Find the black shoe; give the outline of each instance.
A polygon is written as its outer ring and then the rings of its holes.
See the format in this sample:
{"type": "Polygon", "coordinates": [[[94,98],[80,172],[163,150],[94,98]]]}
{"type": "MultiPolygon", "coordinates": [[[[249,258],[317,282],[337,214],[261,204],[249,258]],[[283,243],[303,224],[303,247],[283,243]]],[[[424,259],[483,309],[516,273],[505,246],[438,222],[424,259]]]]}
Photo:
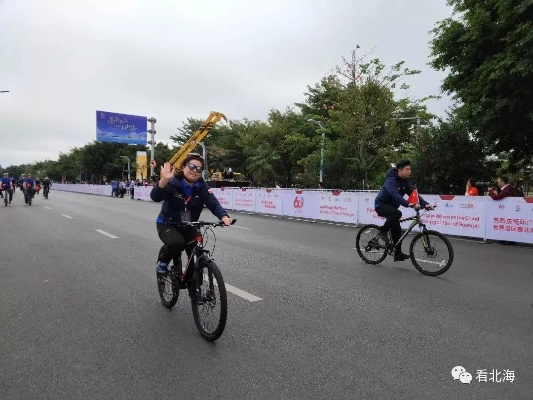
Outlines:
{"type": "Polygon", "coordinates": [[[411,258],[410,256],[403,253],[399,253],[394,255],[394,261],[403,261],[407,260],[411,258]]]}

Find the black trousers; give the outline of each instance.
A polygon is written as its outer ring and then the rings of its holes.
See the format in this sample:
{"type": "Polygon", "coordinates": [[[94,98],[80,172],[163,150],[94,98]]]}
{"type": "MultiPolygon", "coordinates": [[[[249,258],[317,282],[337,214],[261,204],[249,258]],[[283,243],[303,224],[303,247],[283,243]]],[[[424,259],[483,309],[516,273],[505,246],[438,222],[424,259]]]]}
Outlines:
{"type": "Polygon", "coordinates": [[[158,262],[169,263],[172,259],[176,265],[180,257],[181,253],[185,248],[187,243],[194,239],[196,234],[196,229],[185,229],[170,225],[156,224],[159,237],[163,243],[158,256],[158,262]]]}
{"type": "MultiPolygon", "coordinates": [[[[381,231],[386,233],[390,228],[391,232],[392,238],[395,244],[400,238],[402,234],[401,226],[399,220],[401,219],[402,215],[401,211],[398,208],[385,204],[379,207],[376,211],[379,216],[387,219],[381,229],[381,231]]],[[[401,248],[397,248],[395,252],[399,253],[401,252],[401,248]]]]}

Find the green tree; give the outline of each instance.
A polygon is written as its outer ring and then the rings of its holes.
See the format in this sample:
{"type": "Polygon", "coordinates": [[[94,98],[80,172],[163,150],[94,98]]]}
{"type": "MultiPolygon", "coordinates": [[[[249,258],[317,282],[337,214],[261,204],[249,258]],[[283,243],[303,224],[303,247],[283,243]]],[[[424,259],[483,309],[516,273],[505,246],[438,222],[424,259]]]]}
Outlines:
{"type": "Polygon", "coordinates": [[[386,167],[386,157],[395,151],[400,151],[414,139],[400,122],[399,118],[412,111],[416,115],[425,113],[424,100],[412,100],[398,95],[409,87],[401,80],[406,77],[420,73],[404,67],[404,62],[399,62],[387,68],[378,58],[369,59],[367,55],[359,56],[354,49],[350,59],[343,59],[343,64],[336,68],[343,88],[339,96],[339,107],[331,112],[333,130],[339,132],[339,140],[332,146],[333,156],[333,163],[328,165],[326,169],[327,174],[325,180],[332,186],[343,188],[371,188],[372,177],[386,167]]]}
{"type": "Polygon", "coordinates": [[[272,146],[267,143],[263,143],[254,149],[251,156],[247,160],[247,169],[254,181],[259,182],[264,186],[272,186],[275,182],[275,165],[280,161],[280,157],[278,153],[272,146]]]}
{"type": "Polygon", "coordinates": [[[443,80],[442,90],[453,95],[460,107],[461,118],[469,122],[473,133],[494,153],[508,151],[514,161],[532,157],[533,152],[533,4],[529,1],[498,0],[448,0],[448,5],[453,8],[453,16],[439,22],[433,32],[434,36],[431,43],[432,55],[432,66],[438,70],[448,71],[448,76],[443,80]]]}
{"type": "Polygon", "coordinates": [[[494,175],[496,165],[486,158],[482,142],[473,136],[467,123],[454,114],[449,114],[449,120],[438,125],[432,126],[424,131],[414,147],[410,156],[413,166],[413,178],[422,193],[452,194],[461,195],[465,194],[465,185],[467,180],[472,177],[478,181],[491,180],[494,175]]]}

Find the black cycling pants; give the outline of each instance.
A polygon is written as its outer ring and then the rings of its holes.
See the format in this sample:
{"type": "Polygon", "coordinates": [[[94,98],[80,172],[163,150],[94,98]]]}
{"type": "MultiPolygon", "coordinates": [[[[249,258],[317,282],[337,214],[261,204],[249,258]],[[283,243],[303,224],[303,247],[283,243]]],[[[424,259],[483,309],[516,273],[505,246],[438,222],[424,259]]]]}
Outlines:
{"type": "Polygon", "coordinates": [[[382,232],[387,232],[390,228],[393,241],[397,243],[400,238],[402,234],[401,226],[399,221],[402,216],[401,212],[398,208],[385,204],[379,207],[376,211],[379,216],[387,219],[381,229],[382,232]]]}
{"type": "Polygon", "coordinates": [[[181,229],[176,226],[160,224],[157,224],[157,229],[159,237],[163,243],[158,256],[158,262],[169,263],[172,259],[176,265],[182,252],[185,248],[187,243],[188,243],[195,238],[196,231],[193,229],[181,229]]]}

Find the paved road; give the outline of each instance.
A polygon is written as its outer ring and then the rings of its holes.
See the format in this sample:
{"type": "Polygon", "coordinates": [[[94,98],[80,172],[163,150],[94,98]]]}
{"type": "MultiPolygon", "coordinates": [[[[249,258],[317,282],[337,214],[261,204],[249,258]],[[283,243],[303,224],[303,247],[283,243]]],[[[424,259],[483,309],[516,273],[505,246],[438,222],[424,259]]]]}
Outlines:
{"type": "Polygon", "coordinates": [[[379,267],[363,264],[354,252],[355,228],[238,214],[238,227],[218,229],[215,257],[222,268],[227,283],[262,300],[255,301],[230,293],[228,324],[223,336],[214,344],[205,342],[196,331],[188,301],[184,295],[170,312],[160,305],[155,283],[155,258],[160,245],[154,226],[159,204],[106,197],[52,191],[48,201],[37,195],[32,207],[25,205],[18,191],[10,208],[0,207],[0,399],[174,399],[178,398],[273,399],[531,399],[533,391],[532,309],[533,249],[453,240],[457,260],[446,275],[436,278],[422,276],[408,262],[394,263],[388,259],[379,267]],[[478,382],[475,378],[477,370],[514,371],[515,382],[478,382]],[[452,380],[451,369],[460,364],[475,377],[470,385],[452,380]]]}

